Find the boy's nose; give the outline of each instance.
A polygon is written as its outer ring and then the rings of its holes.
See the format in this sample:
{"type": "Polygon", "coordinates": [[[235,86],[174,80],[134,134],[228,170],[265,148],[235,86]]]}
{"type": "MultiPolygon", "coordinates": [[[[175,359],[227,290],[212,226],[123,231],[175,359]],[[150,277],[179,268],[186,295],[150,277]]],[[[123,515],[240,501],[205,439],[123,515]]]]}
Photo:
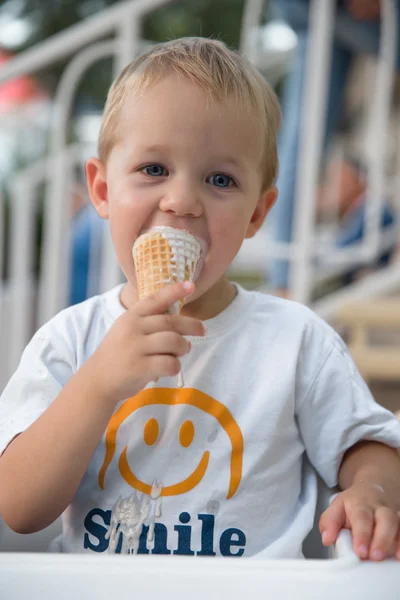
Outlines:
{"type": "Polygon", "coordinates": [[[181,217],[184,216],[188,216],[199,217],[202,213],[202,206],[194,186],[184,182],[178,183],[177,181],[165,194],[161,200],[159,206],[162,211],[167,212],[172,212],[181,217]]]}

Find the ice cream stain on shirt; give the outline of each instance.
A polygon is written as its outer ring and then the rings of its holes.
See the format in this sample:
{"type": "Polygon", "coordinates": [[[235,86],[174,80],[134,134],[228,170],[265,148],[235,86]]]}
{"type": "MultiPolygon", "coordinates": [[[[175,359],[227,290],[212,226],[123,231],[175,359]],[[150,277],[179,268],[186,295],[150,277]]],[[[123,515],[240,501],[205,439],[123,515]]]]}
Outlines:
{"type": "Polygon", "coordinates": [[[110,525],[105,537],[110,540],[108,549],[109,553],[115,553],[117,548],[120,535],[122,535],[122,544],[121,553],[129,553],[136,554],[138,551],[140,537],[142,533],[143,525],[148,525],[147,536],[147,540],[152,541],[154,537],[154,531],[155,519],[161,518],[162,510],[162,501],[161,494],[163,487],[163,483],[154,479],[150,495],[143,494],[139,494],[135,491],[129,496],[125,498],[120,497],[114,505],[112,511],[110,525]]]}

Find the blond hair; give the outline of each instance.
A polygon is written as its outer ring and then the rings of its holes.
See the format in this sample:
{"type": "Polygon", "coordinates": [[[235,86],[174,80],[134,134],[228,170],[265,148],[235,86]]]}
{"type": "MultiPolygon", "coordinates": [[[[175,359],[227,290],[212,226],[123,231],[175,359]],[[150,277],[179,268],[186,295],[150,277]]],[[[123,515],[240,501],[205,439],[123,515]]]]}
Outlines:
{"type": "Polygon", "coordinates": [[[276,179],[278,170],[277,135],[281,120],[281,113],[278,100],[270,85],[245,57],[230,49],[220,41],[204,38],[180,38],[179,39],[157,45],[127,65],[111,86],[106,102],[100,131],[98,148],[100,160],[106,161],[115,141],[115,134],[123,103],[129,92],[142,93],[169,74],[174,73],[188,78],[205,91],[213,101],[220,102],[233,98],[239,108],[260,120],[265,132],[265,150],[262,168],[263,172],[264,187],[269,187],[276,179]]]}

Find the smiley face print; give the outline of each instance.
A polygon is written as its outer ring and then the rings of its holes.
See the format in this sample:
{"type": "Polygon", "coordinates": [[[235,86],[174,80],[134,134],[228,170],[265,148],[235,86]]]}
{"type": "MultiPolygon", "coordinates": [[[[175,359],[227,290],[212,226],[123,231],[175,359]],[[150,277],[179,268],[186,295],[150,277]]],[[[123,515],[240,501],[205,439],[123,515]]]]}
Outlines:
{"type": "MultiPolygon", "coordinates": [[[[227,408],[221,403],[200,391],[192,389],[153,388],[144,390],[134,397],[127,400],[115,413],[111,419],[106,432],[106,449],[104,461],[99,473],[99,487],[104,490],[106,473],[116,453],[117,436],[121,424],[134,412],[144,407],[163,405],[172,410],[174,406],[186,404],[194,407],[214,418],[219,426],[225,431],[229,438],[231,446],[230,460],[226,467],[230,469],[229,486],[226,498],[230,499],[235,493],[239,487],[242,475],[243,449],[243,438],[240,428],[227,408]]],[[[164,487],[161,492],[161,496],[174,496],[188,492],[198,485],[206,473],[210,457],[210,450],[206,448],[208,442],[205,438],[203,454],[195,459],[193,471],[181,480],[164,487]]],[[[133,488],[148,495],[152,494],[152,481],[142,481],[135,473],[128,461],[128,444],[121,451],[118,462],[119,471],[124,480],[133,488]]],[[[143,441],[151,451],[159,452],[160,425],[155,415],[146,421],[143,428],[143,441]]],[[[177,430],[176,441],[182,449],[189,451],[195,436],[196,426],[195,419],[186,419],[177,430]]]]}

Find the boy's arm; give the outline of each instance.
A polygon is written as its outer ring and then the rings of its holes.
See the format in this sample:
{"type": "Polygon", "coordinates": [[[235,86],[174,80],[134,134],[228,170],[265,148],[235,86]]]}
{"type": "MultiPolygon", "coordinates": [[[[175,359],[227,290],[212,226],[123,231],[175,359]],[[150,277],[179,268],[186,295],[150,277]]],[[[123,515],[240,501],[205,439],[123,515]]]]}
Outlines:
{"type": "Polygon", "coordinates": [[[400,559],[400,541],[395,541],[399,531],[400,491],[400,463],[395,451],[389,448],[400,447],[400,426],[392,413],[376,403],[360,374],[344,342],[334,331],[320,327],[315,323],[304,342],[302,362],[298,377],[298,393],[302,392],[298,402],[297,417],[300,431],[310,461],[329,487],[339,484],[345,490],[338,494],[321,518],[319,524],[324,544],[328,546],[334,544],[342,528],[352,529],[354,551],[361,557],[377,559],[397,554],[400,559]]]}
{"type": "Polygon", "coordinates": [[[149,382],[161,377],[176,376],[180,370],[179,358],[188,352],[190,348],[185,336],[204,336],[204,328],[200,320],[180,315],[165,314],[170,306],[194,292],[194,283],[186,282],[162,288],[156,295],[137,302],[135,306],[116,320],[93,355],[69,380],[55,399],[36,421],[21,434],[14,438],[0,459],[0,513],[11,528],[20,533],[30,533],[42,529],[54,521],[72,501],[88,465],[118,402],[135,395],[149,382]]]}
{"type": "Polygon", "coordinates": [[[8,525],[18,533],[31,533],[42,529],[52,523],[66,508],[74,496],[92,456],[112,415],[115,406],[96,387],[96,375],[90,359],[69,381],[51,405],[26,431],[14,438],[0,459],[0,513],[8,525]]]}
{"type": "Polygon", "coordinates": [[[339,484],[343,492],[337,496],[330,506],[323,514],[320,521],[320,528],[325,546],[333,544],[342,528],[349,528],[352,532],[354,549],[360,558],[378,560],[395,555],[400,561],[400,458],[397,450],[377,442],[362,441],[358,443],[348,450],[344,456],[339,472],[339,484]]]}
{"type": "Polygon", "coordinates": [[[357,444],[348,450],[344,456],[339,472],[338,480],[340,488],[343,490],[348,488],[355,483],[365,483],[377,485],[384,488],[386,484],[388,490],[393,487],[398,491],[400,490],[400,457],[398,451],[381,443],[370,441],[362,441],[357,444]]]}

